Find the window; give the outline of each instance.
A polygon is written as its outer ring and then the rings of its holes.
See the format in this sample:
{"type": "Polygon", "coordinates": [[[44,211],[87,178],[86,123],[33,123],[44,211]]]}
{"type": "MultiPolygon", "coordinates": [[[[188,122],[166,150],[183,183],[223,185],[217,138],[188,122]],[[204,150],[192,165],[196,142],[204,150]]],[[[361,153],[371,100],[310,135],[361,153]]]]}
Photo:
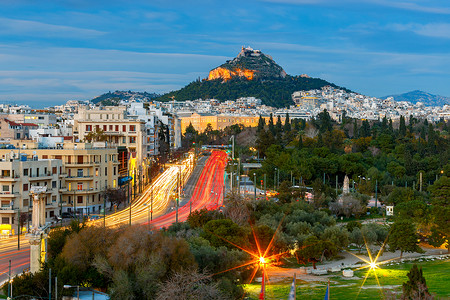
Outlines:
{"type": "Polygon", "coordinates": [[[95,170],[95,176],[99,176],[99,170],[97,167],[95,170]]]}
{"type": "Polygon", "coordinates": [[[3,185],[2,191],[7,192],[9,191],[9,185],[3,185]]]}
{"type": "Polygon", "coordinates": [[[56,181],[52,181],[52,188],[56,188],[57,186],[57,182],[56,181]]]}
{"type": "Polygon", "coordinates": [[[113,183],[113,188],[116,188],[116,180],[114,178],[113,183]]]}
{"type": "Polygon", "coordinates": [[[48,155],[42,155],[42,159],[48,159],[48,155]]]}
{"type": "Polygon", "coordinates": [[[83,190],[83,183],[77,183],[77,190],[83,190]]]}
{"type": "Polygon", "coordinates": [[[86,131],[92,131],[92,125],[86,125],[86,131]]]}
{"type": "Polygon", "coordinates": [[[44,170],[44,176],[47,175],[47,167],[45,167],[44,170]]]}
{"type": "Polygon", "coordinates": [[[78,196],[77,201],[78,204],[82,204],[83,202],[83,196],[78,196]]]}
{"type": "Polygon", "coordinates": [[[136,143],[136,137],[131,136],[130,139],[130,143],[136,143]]]}
{"type": "Polygon", "coordinates": [[[29,204],[29,199],[23,199],[23,207],[27,207],[29,204]]]}
{"type": "Polygon", "coordinates": [[[109,175],[107,173],[107,167],[105,167],[105,176],[109,175]]]}
{"type": "Polygon", "coordinates": [[[56,195],[52,195],[52,202],[56,202],[56,195]]]}
{"type": "Polygon", "coordinates": [[[23,175],[26,176],[28,176],[28,169],[24,169],[23,171],[23,175]]]}
{"type": "Polygon", "coordinates": [[[103,125],[103,131],[107,131],[107,125],[103,125]]]}
{"type": "Polygon", "coordinates": [[[127,132],[126,127],[126,125],[123,125],[122,131],[125,132],[127,132]]]}
{"type": "Polygon", "coordinates": [[[114,167],[113,170],[113,174],[115,177],[116,173],[116,167],[114,167]]]}
{"type": "Polygon", "coordinates": [[[36,177],[39,177],[40,173],[39,172],[39,168],[36,168],[36,177]]]}
{"type": "Polygon", "coordinates": [[[2,224],[9,224],[10,220],[9,222],[9,217],[2,217],[1,221],[2,219],[2,224]]]}
{"type": "Polygon", "coordinates": [[[119,125],[115,125],[115,131],[118,132],[119,130],[119,125]]]}
{"type": "Polygon", "coordinates": [[[83,177],[83,169],[77,169],[77,177],[83,177]]]}
{"type": "Polygon", "coordinates": [[[71,183],[68,183],[68,189],[70,192],[71,188],[71,183]]]}
{"type": "Polygon", "coordinates": [[[125,145],[126,141],[126,137],[122,137],[122,143],[124,143],[125,145]]]}
{"type": "Polygon", "coordinates": [[[54,211],[50,211],[49,216],[50,218],[54,217],[54,211]]]}
{"type": "Polygon", "coordinates": [[[136,130],[136,126],[134,125],[130,125],[130,130],[131,132],[135,132],[136,130]]]}
{"type": "Polygon", "coordinates": [[[28,184],[23,184],[23,191],[28,191],[28,184]]]}
{"type": "Polygon", "coordinates": [[[57,174],[57,167],[52,167],[52,174],[57,174]]]}

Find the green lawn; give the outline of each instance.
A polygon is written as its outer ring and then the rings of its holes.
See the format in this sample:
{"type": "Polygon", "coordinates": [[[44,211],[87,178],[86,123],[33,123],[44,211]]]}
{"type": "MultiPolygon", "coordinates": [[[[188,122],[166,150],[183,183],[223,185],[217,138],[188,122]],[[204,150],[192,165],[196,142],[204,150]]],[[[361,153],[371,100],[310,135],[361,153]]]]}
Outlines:
{"type": "MultiPolygon", "coordinates": [[[[335,276],[330,277],[330,299],[341,299],[345,300],[356,299],[377,299],[381,298],[380,290],[372,270],[366,281],[363,288],[360,288],[366,273],[364,270],[355,272],[355,276],[361,278],[357,280],[348,280],[343,278],[340,273],[335,276]]],[[[423,268],[423,272],[430,292],[436,296],[436,299],[450,299],[450,260],[444,261],[437,261],[417,262],[418,266],[423,268]]],[[[401,291],[401,286],[403,282],[407,281],[407,274],[413,263],[404,263],[399,265],[383,266],[376,270],[381,286],[392,291],[401,291]]],[[[297,279],[297,299],[323,299],[326,287],[326,282],[302,282],[297,279]]],[[[286,299],[290,289],[291,279],[286,281],[271,285],[267,285],[266,290],[266,299],[286,299]]],[[[260,284],[252,284],[244,286],[249,295],[248,299],[258,299],[260,288],[260,284]]]]}

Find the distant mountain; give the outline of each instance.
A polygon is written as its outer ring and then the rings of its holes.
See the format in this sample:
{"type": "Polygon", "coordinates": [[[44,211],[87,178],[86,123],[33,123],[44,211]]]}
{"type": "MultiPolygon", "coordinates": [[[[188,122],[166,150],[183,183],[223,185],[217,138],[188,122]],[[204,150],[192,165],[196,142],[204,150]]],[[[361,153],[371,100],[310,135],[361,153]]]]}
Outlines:
{"type": "Polygon", "coordinates": [[[418,90],[414,90],[416,91],[413,91],[401,94],[382,97],[382,99],[386,99],[388,97],[393,97],[395,101],[407,101],[416,104],[417,102],[421,102],[426,106],[442,106],[448,104],[450,104],[450,97],[441,96],[439,95],[435,95],[418,90]]]}
{"type": "Polygon", "coordinates": [[[209,99],[213,98],[221,101],[230,100],[234,100],[240,97],[255,97],[261,99],[263,104],[275,107],[286,107],[294,104],[291,97],[293,92],[303,90],[319,89],[328,85],[337,88],[346,89],[338,86],[319,78],[312,78],[306,75],[294,76],[287,75],[281,66],[275,63],[271,56],[249,47],[243,48],[234,60],[230,60],[209,72],[208,78],[192,82],[180,90],[170,92],[156,99],[160,101],[170,101],[173,96],[175,100],[184,101],[182,100],[209,99]]]}
{"type": "Polygon", "coordinates": [[[100,103],[103,105],[119,105],[121,100],[140,100],[144,102],[149,101],[156,98],[161,95],[154,93],[141,92],[123,91],[116,91],[114,92],[109,92],[96,97],[90,101],[95,104],[100,103]]]}

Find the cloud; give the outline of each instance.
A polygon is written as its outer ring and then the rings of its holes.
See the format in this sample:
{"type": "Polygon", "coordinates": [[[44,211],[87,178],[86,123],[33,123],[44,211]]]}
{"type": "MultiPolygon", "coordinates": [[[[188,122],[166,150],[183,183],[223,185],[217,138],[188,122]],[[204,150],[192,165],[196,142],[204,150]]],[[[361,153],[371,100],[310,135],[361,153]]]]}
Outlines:
{"type": "Polygon", "coordinates": [[[450,23],[434,23],[424,24],[410,23],[408,24],[393,24],[386,26],[390,29],[397,31],[410,31],[420,35],[429,37],[440,38],[450,39],[450,23]]]}
{"type": "Polygon", "coordinates": [[[68,26],[62,25],[56,25],[39,22],[35,21],[4,18],[0,18],[0,29],[3,35],[23,35],[28,36],[51,37],[85,37],[92,38],[100,36],[104,34],[104,32],[96,30],[68,26]]]}
{"type": "Polygon", "coordinates": [[[354,5],[358,5],[362,3],[372,4],[376,5],[389,7],[396,8],[404,10],[415,11],[427,13],[440,14],[450,14],[450,7],[442,6],[421,5],[415,2],[417,1],[405,0],[401,1],[395,0],[343,0],[339,1],[333,0],[260,0],[266,2],[279,3],[299,5],[306,5],[323,4],[336,6],[338,5],[340,6],[345,3],[354,5]]]}

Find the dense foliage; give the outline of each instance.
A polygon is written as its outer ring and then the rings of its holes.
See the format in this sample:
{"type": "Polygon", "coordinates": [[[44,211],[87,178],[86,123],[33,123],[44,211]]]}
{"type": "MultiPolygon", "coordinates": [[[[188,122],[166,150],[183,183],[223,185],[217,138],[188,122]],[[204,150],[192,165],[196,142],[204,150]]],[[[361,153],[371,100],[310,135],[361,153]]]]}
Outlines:
{"type": "Polygon", "coordinates": [[[249,80],[238,78],[234,78],[228,81],[224,82],[220,79],[212,80],[199,80],[192,82],[180,90],[173,91],[155,99],[158,101],[170,101],[172,96],[177,100],[182,101],[186,100],[205,99],[217,99],[222,101],[229,100],[234,100],[240,97],[255,97],[262,100],[263,104],[275,107],[286,107],[294,104],[291,97],[293,92],[303,90],[320,89],[321,87],[329,85],[338,88],[337,86],[322,79],[318,78],[306,78],[298,76],[288,76],[284,78],[260,79],[249,80]]]}

